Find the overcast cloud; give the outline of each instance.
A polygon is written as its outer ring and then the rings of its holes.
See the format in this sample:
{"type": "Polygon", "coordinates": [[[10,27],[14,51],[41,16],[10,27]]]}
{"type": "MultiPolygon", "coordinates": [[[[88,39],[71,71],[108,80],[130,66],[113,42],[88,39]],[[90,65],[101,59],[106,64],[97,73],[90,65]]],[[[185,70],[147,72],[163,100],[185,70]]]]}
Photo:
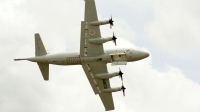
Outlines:
{"type": "Polygon", "coordinates": [[[148,30],[149,36],[154,44],[158,46],[162,49],[166,50],[166,51],[175,55],[184,56],[191,56],[195,54],[199,50],[200,46],[200,20],[200,16],[199,12],[200,10],[199,6],[200,2],[199,0],[187,1],[189,0],[167,0],[161,1],[155,0],[152,5],[154,9],[155,15],[154,21],[149,25],[148,30]]]}
{"type": "MultiPolygon", "coordinates": [[[[33,112],[63,112],[67,111],[80,112],[103,112],[104,108],[99,97],[95,96],[83,71],[81,66],[60,66],[50,65],[50,80],[46,82],[43,79],[37,64],[26,61],[16,62],[13,61],[14,58],[34,56],[35,52],[34,39],[34,33],[40,33],[45,46],[50,53],[61,52],[79,51],[80,35],[80,24],[84,17],[84,0],[45,0],[41,1],[37,0],[0,0],[0,54],[1,58],[0,71],[0,112],[22,112],[26,111],[33,112]]],[[[191,2],[186,0],[179,0],[173,1],[169,0],[159,1],[155,0],[153,1],[145,0],[141,1],[131,0],[108,1],[104,7],[103,4],[107,0],[96,0],[99,18],[106,19],[110,17],[110,9],[108,15],[104,15],[104,11],[114,3],[112,13],[121,12],[127,10],[136,14],[145,12],[147,9],[155,13],[146,18],[147,23],[140,21],[135,21],[142,24],[136,29],[130,24],[138,24],[132,23],[127,19],[138,18],[130,14],[121,14],[126,16],[115,15],[115,25],[111,31],[108,25],[101,27],[103,37],[111,36],[114,30],[117,37],[117,47],[131,47],[144,50],[150,52],[151,56],[146,59],[136,62],[127,64],[127,66],[120,66],[124,73],[124,84],[126,88],[126,97],[123,97],[122,92],[113,93],[115,108],[114,112],[193,112],[200,112],[200,87],[199,82],[188,78],[187,73],[183,70],[181,65],[168,63],[166,60],[161,60],[157,57],[160,52],[153,51],[154,48],[141,45],[135,44],[140,37],[145,35],[137,33],[145,32],[150,41],[144,41],[147,45],[152,44],[168,54],[165,56],[174,59],[173,55],[186,61],[193,56],[193,60],[200,60],[192,55],[199,55],[200,41],[198,37],[200,36],[199,32],[200,28],[199,1],[195,0],[191,2]],[[164,65],[161,69],[153,64],[155,59],[164,65]],[[116,9],[120,5],[124,7],[116,9]]],[[[118,77],[111,79],[111,87],[121,86],[121,80],[118,77]]],[[[109,72],[118,71],[119,66],[112,66],[108,65],[109,72]]],[[[103,46],[106,48],[115,48],[113,43],[111,41],[103,46]]],[[[199,71],[193,65],[190,66],[192,70],[199,71]]],[[[195,72],[196,75],[200,73],[195,72]]]]}

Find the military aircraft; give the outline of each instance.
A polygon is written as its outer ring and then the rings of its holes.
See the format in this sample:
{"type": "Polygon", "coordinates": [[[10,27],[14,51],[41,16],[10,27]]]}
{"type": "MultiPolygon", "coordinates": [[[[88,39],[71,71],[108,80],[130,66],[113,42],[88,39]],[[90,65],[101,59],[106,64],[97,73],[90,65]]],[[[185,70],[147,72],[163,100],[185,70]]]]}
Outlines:
{"type": "Polygon", "coordinates": [[[94,0],[85,0],[85,19],[81,23],[81,31],[80,48],[80,52],[66,53],[52,54],[48,54],[44,46],[40,36],[37,32],[35,35],[35,57],[17,59],[13,59],[16,61],[23,60],[27,60],[33,62],[37,62],[43,77],[45,81],[49,80],[49,64],[62,65],[81,65],[95,94],[100,96],[102,102],[104,106],[106,111],[114,110],[114,105],[113,101],[112,92],[122,91],[125,96],[125,88],[122,83],[122,87],[112,88],[110,85],[109,79],[116,76],[120,76],[122,81],[122,76],[123,74],[121,70],[116,70],[115,72],[109,73],[107,69],[107,63],[111,63],[111,65],[125,65],[129,62],[131,62],[143,59],[149,56],[149,53],[131,48],[126,48],[114,50],[104,50],[103,43],[110,41],[113,41],[116,46],[116,38],[114,33],[112,37],[108,37],[102,38],[101,35],[99,25],[110,24],[110,27],[112,27],[114,22],[112,19],[101,21],[98,20],[96,8],[94,0]]]}

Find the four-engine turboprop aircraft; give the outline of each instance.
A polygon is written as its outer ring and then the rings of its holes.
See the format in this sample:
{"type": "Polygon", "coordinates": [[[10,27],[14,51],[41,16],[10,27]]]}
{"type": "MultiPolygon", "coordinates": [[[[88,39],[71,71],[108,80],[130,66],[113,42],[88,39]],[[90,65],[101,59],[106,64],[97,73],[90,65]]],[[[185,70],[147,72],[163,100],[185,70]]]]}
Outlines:
{"type": "Polygon", "coordinates": [[[95,3],[94,0],[85,0],[85,20],[81,22],[81,30],[80,49],[80,53],[77,52],[71,53],[49,54],[48,55],[39,34],[35,34],[35,57],[19,59],[14,59],[15,61],[24,60],[32,61],[37,63],[43,76],[44,80],[49,80],[49,64],[62,65],[82,65],[84,71],[89,81],[94,93],[99,95],[104,105],[106,111],[110,110],[114,110],[114,105],[112,96],[112,92],[123,91],[126,89],[123,85],[120,87],[115,88],[111,88],[110,84],[109,79],[116,76],[120,76],[122,80],[122,74],[121,70],[116,70],[116,72],[108,73],[107,67],[106,63],[110,63],[113,65],[125,65],[129,62],[140,60],[145,58],[149,56],[149,53],[148,53],[130,48],[117,49],[117,50],[104,50],[103,43],[110,41],[112,41],[116,44],[116,38],[113,33],[113,37],[102,38],[101,35],[99,25],[110,24],[110,27],[113,27],[113,21],[111,16],[111,19],[103,21],[98,21],[95,3]]]}

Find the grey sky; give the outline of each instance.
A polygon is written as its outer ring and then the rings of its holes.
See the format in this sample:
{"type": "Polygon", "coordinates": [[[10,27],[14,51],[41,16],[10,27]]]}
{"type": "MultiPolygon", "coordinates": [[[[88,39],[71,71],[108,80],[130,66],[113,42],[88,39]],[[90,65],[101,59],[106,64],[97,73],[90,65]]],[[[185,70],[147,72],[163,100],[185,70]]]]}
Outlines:
{"type": "MultiPolygon", "coordinates": [[[[183,70],[186,76],[191,79],[199,83],[200,83],[200,72],[199,68],[200,64],[200,60],[198,58],[200,55],[199,49],[200,47],[200,38],[199,40],[200,33],[198,32],[200,29],[200,16],[198,12],[200,11],[199,6],[199,0],[190,1],[180,0],[172,1],[174,0],[159,1],[155,0],[151,1],[147,0],[137,1],[136,0],[130,1],[120,1],[120,0],[114,4],[112,8],[108,8],[104,10],[99,11],[108,16],[109,16],[107,11],[111,10],[114,12],[113,16],[124,19],[130,26],[133,30],[135,34],[132,40],[131,38],[124,37],[131,41],[136,45],[148,48],[154,57],[153,58],[153,65],[162,71],[165,65],[166,64],[170,64],[178,67],[183,70]],[[118,6],[124,6],[124,9],[119,11],[114,11],[120,7],[118,6]]],[[[103,4],[105,1],[96,1],[103,4]]]]}
{"type": "MultiPolygon", "coordinates": [[[[108,19],[112,15],[115,22],[112,30],[109,29],[109,25],[103,26],[101,28],[103,36],[110,36],[114,30],[117,38],[118,47],[123,47],[128,46],[149,51],[152,55],[148,58],[134,63],[130,63],[126,66],[120,66],[124,73],[124,84],[127,89],[125,99],[121,92],[113,93],[113,97],[115,102],[115,108],[114,112],[119,112],[123,111],[130,112],[175,112],[179,111],[184,112],[200,112],[200,85],[199,54],[200,42],[199,38],[200,22],[199,7],[200,4],[198,0],[189,1],[185,0],[165,0],[161,1],[155,0],[151,1],[147,0],[138,1],[134,0],[96,0],[98,14],[100,19],[108,19]]],[[[45,46],[51,53],[58,52],[79,51],[80,29],[80,22],[84,17],[84,0],[46,0],[42,1],[36,0],[0,0],[0,53],[1,57],[0,72],[0,112],[19,112],[23,111],[36,112],[57,112],[72,111],[77,112],[81,111],[86,112],[90,111],[101,112],[105,110],[98,96],[95,96],[83,71],[81,66],[60,66],[50,65],[50,81],[44,82],[37,64],[25,61],[19,62],[14,62],[13,58],[34,56],[34,33],[40,33],[45,46]]],[[[111,80],[111,87],[121,86],[121,82],[119,78],[115,78],[111,80]]],[[[118,70],[118,66],[112,66],[108,65],[108,70],[111,72],[118,70]]],[[[112,42],[105,44],[105,48],[115,47],[112,42]]]]}

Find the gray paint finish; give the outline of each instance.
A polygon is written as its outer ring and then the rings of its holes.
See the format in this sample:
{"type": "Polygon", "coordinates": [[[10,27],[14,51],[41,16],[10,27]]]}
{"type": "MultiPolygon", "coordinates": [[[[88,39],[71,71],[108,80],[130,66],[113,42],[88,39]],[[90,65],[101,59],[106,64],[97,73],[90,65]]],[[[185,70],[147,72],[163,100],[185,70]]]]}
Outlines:
{"type": "MultiPolygon", "coordinates": [[[[49,80],[49,64],[62,65],[82,65],[83,69],[94,92],[94,93],[99,95],[102,102],[104,106],[106,111],[113,110],[115,109],[112,94],[112,92],[116,92],[121,90],[121,87],[113,88],[110,85],[110,81],[108,80],[114,76],[118,76],[117,72],[112,73],[108,73],[107,67],[107,63],[112,63],[112,65],[116,65],[125,64],[129,62],[140,60],[145,58],[149,56],[149,53],[148,53],[130,48],[126,48],[115,50],[105,50],[104,52],[103,43],[108,41],[102,41],[101,39],[101,35],[99,25],[108,24],[108,20],[103,22],[98,20],[95,3],[94,0],[85,0],[85,20],[81,22],[81,30],[80,53],[76,52],[69,53],[47,54],[47,53],[44,46],[39,34],[35,34],[35,47],[36,55],[35,57],[18,59],[13,59],[16,61],[22,60],[26,60],[34,62],[38,62],[37,63],[43,76],[44,80],[49,80]],[[93,42],[90,41],[92,40],[93,42]]],[[[106,39],[112,40],[110,38],[110,37],[106,39]]]]}

